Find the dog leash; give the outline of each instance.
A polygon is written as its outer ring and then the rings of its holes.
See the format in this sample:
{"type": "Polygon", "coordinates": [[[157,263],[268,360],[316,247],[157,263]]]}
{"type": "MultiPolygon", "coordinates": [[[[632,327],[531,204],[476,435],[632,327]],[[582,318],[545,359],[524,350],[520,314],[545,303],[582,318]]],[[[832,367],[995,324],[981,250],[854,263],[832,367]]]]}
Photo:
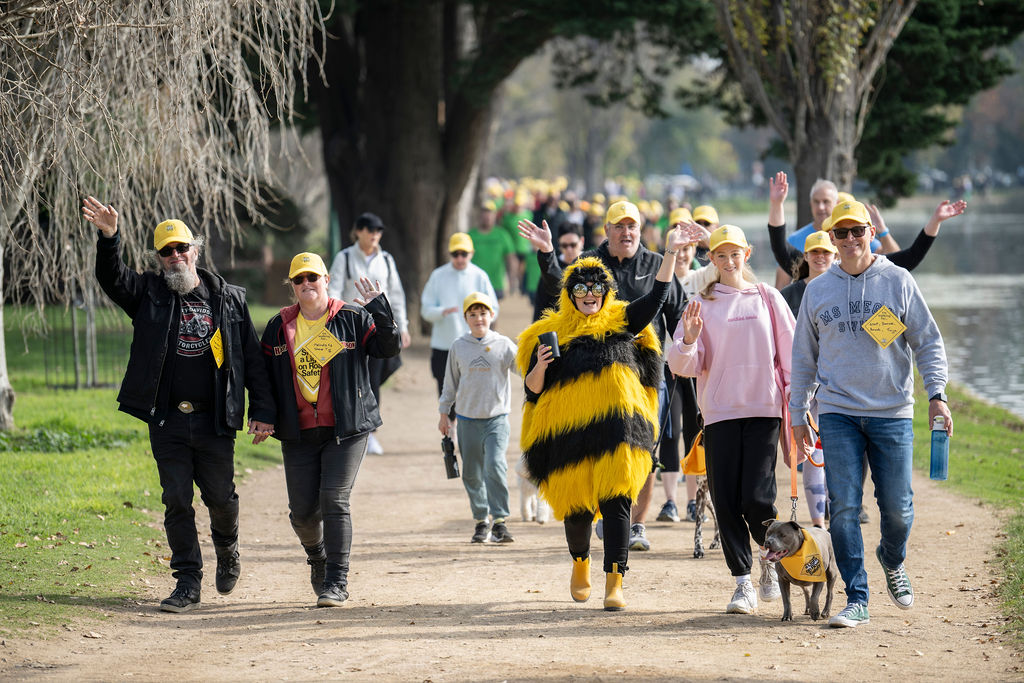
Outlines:
{"type": "MultiPolygon", "coordinates": [[[[798,493],[797,482],[797,447],[796,440],[794,437],[793,442],[793,447],[789,453],[790,461],[791,501],[792,505],[791,516],[791,521],[797,522],[798,493]]],[[[808,426],[816,440],[819,439],[818,434],[818,429],[811,415],[808,412],[807,417],[808,426]]],[[[824,460],[819,464],[814,462],[812,458],[808,457],[807,462],[814,466],[819,468],[824,466],[824,460]]]]}

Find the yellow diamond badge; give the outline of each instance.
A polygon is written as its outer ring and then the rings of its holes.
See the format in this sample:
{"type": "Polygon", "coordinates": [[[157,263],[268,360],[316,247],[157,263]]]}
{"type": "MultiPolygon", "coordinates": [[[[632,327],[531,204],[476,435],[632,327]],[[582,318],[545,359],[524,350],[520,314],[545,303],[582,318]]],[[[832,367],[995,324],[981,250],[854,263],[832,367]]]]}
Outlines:
{"type": "Polygon", "coordinates": [[[321,328],[303,347],[321,367],[325,365],[344,348],[343,344],[330,332],[324,327],[321,328]]]}
{"type": "Polygon", "coordinates": [[[900,319],[887,307],[883,305],[877,312],[864,322],[862,327],[883,349],[887,347],[907,329],[900,319]]]}

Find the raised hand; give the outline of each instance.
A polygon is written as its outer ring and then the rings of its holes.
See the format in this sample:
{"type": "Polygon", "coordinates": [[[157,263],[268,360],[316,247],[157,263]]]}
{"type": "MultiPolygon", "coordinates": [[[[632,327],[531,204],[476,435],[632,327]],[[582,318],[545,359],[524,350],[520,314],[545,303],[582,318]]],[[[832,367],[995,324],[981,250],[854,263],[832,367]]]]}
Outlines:
{"type": "Polygon", "coordinates": [[[111,205],[104,205],[92,196],[90,196],[83,200],[82,210],[83,216],[87,221],[92,223],[102,232],[105,237],[111,237],[117,233],[117,220],[118,214],[111,205]]]}
{"type": "Polygon", "coordinates": [[[876,234],[885,234],[888,230],[883,217],[877,205],[873,204],[868,204],[866,207],[870,218],[876,230],[876,234]]]}
{"type": "Polygon", "coordinates": [[[940,222],[953,217],[963,214],[967,207],[967,202],[962,199],[951,203],[948,199],[940,203],[933,214],[933,219],[940,222]]]}
{"type": "Polygon", "coordinates": [[[666,233],[666,251],[677,251],[689,244],[699,240],[690,238],[690,232],[681,224],[677,227],[670,230],[666,233]]]}
{"type": "Polygon", "coordinates": [[[770,203],[780,203],[784,202],[788,195],[788,183],[787,176],[785,172],[780,171],[775,174],[774,178],[769,177],[769,199],[770,203]]]}
{"type": "Polygon", "coordinates": [[[692,222],[680,224],[680,229],[686,240],[684,245],[696,242],[700,243],[706,246],[711,233],[706,228],[695,222],[692,222]]]}
{"type": "Polygon", "coordinates": [[[524,219],[519,221],[517,225],[520,236],[528,240],[533,247],[544,253],[549,253],[554,250],[551,232],[546,220],[542,221],[542,227],[539,227],[529,220],[524,219]]]}
{"type": "Polygon", "coordinates": [[[683,326],[683,342],[688,345],[695,343],[702,331],[703,327],[703,321],[700,315],[701,311],[701,303],[695,299],[690,302],[684,311],[683,317],[681,323],[683,326]]]}
{"type": "Polygon", "coordinates": [[[361,297],[354,297],[355,303],[364,306],[376,297],[383,293],[379,280],[373,283],[365,276],[354,282],[354,284],[361,297]]]}

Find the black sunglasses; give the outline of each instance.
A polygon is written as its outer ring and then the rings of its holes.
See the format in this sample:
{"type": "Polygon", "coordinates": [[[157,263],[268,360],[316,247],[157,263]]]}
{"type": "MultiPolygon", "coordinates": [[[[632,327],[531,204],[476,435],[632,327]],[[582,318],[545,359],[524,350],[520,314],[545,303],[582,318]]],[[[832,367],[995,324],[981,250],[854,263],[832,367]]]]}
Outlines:
{"type": "Polygon", "coordinates": [[[469,251],[460,250],[450,252],[450,255],[455,258],[466,257],[469,255],[469,251]]]}
{"type": "Polygon", "coordinates": [[[593,293],[596,296],[604,296],[606,289],[603,283],[598,282],[590,284],[589,286],[583,283],[579,283],[573,286],[571,291],[574,296],[578,298],[582,298],[589,292],[593,293]]]}
{"type": "Polygon", "coordinates": [[[850,233],[856,238],[861,238],[865,233],[868,226],[862,225],[846,228],[833,228],[832,231],[837,240],[845,240],[850,233]]]}
{"type": "Polygon", "coordinates": [[[570,241],[568,242],[559,242],[558,246],[560,249],[575,248],[579,247],[579,241],[570,241]]]}
{"type": "Polygon", "coordinates": [[[314,283],[318,281],[321,276],[315,273],[303,273],[291,278],[292,283],[297,286],[301,285],[305,282],[314,283]]]}
{"type": "Polygon", "coordinates": [[[167,245],[156,252],[162,257],[170,257],[175,251],[179,254],[185,254],[190,250],[192,245],[188,243],[179,243],[172,245],[167,245]]]}

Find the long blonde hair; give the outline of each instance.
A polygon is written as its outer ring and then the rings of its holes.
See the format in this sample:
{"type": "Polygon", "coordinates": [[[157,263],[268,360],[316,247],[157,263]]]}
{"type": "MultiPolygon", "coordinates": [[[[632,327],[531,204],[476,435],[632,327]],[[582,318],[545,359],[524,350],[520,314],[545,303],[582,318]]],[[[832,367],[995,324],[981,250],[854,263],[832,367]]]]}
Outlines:
{"type": "MultiPolygon", "coordinates": [[[[701,297],[706,300],[714,300],[713,292],[715,285],[719,283],[721,275],[716,266],[711,265],[715,268],[715,274],[712,279],[705,288],[700,291],[701,297]]],[[[759,281],[750,266],[749,260],[744,262],[741,272],[742,279],[753,285],[757,285],[759,281]]]]}

